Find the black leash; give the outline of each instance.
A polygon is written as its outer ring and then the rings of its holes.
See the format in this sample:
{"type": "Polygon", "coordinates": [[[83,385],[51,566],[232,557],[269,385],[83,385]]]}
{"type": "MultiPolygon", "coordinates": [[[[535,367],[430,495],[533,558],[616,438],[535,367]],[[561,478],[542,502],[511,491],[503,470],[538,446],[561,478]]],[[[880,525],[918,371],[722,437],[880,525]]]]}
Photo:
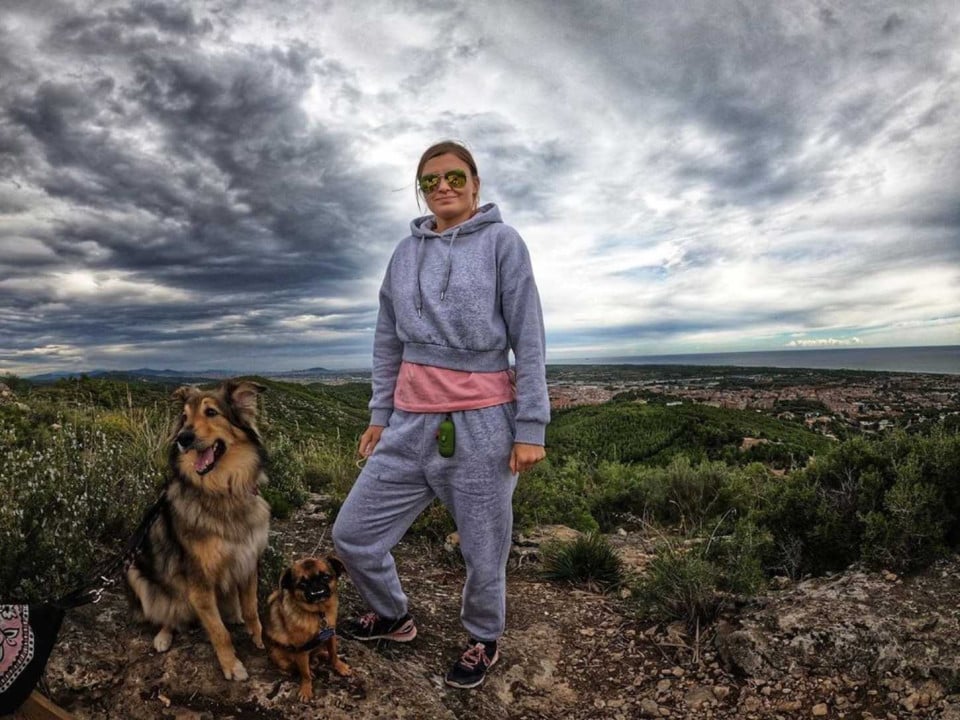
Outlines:
{"type": "Polygon", "coordinates": [[[266,637],[270,643],[287,651],[297,653],[309,651],[326,642],[336,635],[336,628],[324,628],[318,632],[318,634],[304,644],[297,646],[281,643],[275,640],[267,632],[266,637]]]}
{"type": "Polygon", "coordinates": [[[139,524],[125,544],[124,549],[119,553],[107,559],[97,568],[89,573],[86,579],[81,585],[50,603],[64,610],[99,601],[105,589],[113,584],[115,574],[135,555],[160,512],[165,502],[165,495],[163,491],[155,502],[147,509],[139,524]]]}

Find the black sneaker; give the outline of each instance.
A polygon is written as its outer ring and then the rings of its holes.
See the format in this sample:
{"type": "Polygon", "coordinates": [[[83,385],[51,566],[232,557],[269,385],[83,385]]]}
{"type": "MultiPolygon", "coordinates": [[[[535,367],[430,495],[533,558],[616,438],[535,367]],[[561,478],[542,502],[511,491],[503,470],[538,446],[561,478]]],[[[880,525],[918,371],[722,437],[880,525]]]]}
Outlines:
{"type": "Polygon", "coordinates": [[[486,642],[470,639],[468,647],[446,675],[445,682],[448,686],[463,689],[476,687],[484,682],[487,671],[499,660],[500,656],[496,641],[486,642]]]}
{"type": "Polygon", "coordinates": [[[340,627],[341,633],[347,637],[360,641],[387,640],[398,642],[409,642],[417,636],[417,630],[414,622],[409,613],[398,619],[382,618],[375,613],[371,612],[359,617],[346,620],[340,627]]]}

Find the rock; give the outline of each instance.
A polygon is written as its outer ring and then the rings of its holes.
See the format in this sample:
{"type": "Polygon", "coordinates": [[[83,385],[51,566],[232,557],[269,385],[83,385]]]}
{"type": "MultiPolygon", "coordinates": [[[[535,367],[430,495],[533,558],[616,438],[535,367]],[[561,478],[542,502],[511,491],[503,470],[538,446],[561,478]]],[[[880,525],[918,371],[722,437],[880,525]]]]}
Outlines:
{"type": "Polygon", "coordinates": [[[458,532],[454,531],[446,536],[444,544],[444,549],[449,553],[451,553],[459,551],[460,541],[460,537],[458,532]]]}
{"type": "Polygon", "coordinates": [[[812,711],[812,715],[815,717],[823,717],[828,715],[829,711],[828,707],[826,703],[820,703],[813,706],[812,711]]]}
{"type": "Polygon", "coordinates": [[[684,701],[689,708],[695,709],[699,709],[704,705],[712,702],[715,696],[709,687],[701,686],[690,688],[684,695],[684,701]]]}
{"type": "Polygon", "coordinates": [[[720,685],[712,686],[712,691],[714,695],[717,699],[721,701],[725,699],[730,695],[731,691],[729,686],[720,685]]]}
{"type": "Polygon", "coordinates": [[[909,712],[913,712],[919,705],[920,695],[917,693],[912,693],[901,700],[900,705],[909,712]]]}
{"type": "Polygon", "coordinates": [[[770,581],[770,585],[771,589],[778,590],[782,590],[788,587],[791,583],[790,577],[785,576],[774,576],[770,581]]]}
{"type": "Polygon", "coordinates": [[[642,717],[660,717],[660,708],[658,704],[654,699],[646,698],[640,702],[640,713],[642,717]]]}
{"type": "Polygon", "coordinates": [[[718,628],[715,644],[722,660],[731,669],[749,676],[754,676],[760,673],[765,666],[764,655],[766,648],[765,633],[749,630],[739,630],[724,632],[718,628]]]}
{"type": "Polygon", "coordinates": [[[533,537],[539,540],[539,544],[555,541],[560,542],[571,542],[581,537],[583,533],[577,530],[561,525],[545,525],[538,528],[533,537]]]}

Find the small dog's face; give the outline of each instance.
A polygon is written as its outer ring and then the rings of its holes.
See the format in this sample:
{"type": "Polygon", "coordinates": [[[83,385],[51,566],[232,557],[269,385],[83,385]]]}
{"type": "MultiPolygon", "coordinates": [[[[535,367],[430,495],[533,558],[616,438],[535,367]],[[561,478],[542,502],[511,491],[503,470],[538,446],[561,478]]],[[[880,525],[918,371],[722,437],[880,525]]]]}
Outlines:
{"type": "Polygon", "coordinates": [[[280,581],[280,588],[288,593],[301,604],[311,606],[322,605],[336,596],[338,578],[344,573],[345,569],[341,561],[333,555],[322,558],[305,558],[297,561],[282,574],[280,581]]]}

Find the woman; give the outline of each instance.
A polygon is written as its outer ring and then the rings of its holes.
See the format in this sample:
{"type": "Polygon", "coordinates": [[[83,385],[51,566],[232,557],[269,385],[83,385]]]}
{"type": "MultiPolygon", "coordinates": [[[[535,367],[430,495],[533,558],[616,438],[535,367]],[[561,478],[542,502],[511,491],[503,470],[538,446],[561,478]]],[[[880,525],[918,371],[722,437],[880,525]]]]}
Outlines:
{"type": "Polygon", "coordinates": [[[499,656],[498,641],[505,626],[506,568],[512,533],[512,496],[519,474],[544,458],[544,432],[550,416],[545,374],[545,345],[541,306],[526,246],[515,230],[503,222],[495,204],[479,205],[480,178],[471,152],[456,142],[441,142],[425,150],[417,169],[417,185],[432,214],[413,220],[410,235],[396,247],[383,279],[374,345],[370,425],[360,438],[359,453],[368,460],[339,513],[333,529],[335,548],[370,612],[341,626],[344,633],[358,640],[411,641],[417,631],[390,552],[419,514],[437,497],[450,512],[458,529],[466,570],[460,618],[470,638],[467,646],[446,676],[447,685],[464,688],[479,686],[499,656]],[[516,376],[509,370],[509,350],[515,355],[516,376]]]}

